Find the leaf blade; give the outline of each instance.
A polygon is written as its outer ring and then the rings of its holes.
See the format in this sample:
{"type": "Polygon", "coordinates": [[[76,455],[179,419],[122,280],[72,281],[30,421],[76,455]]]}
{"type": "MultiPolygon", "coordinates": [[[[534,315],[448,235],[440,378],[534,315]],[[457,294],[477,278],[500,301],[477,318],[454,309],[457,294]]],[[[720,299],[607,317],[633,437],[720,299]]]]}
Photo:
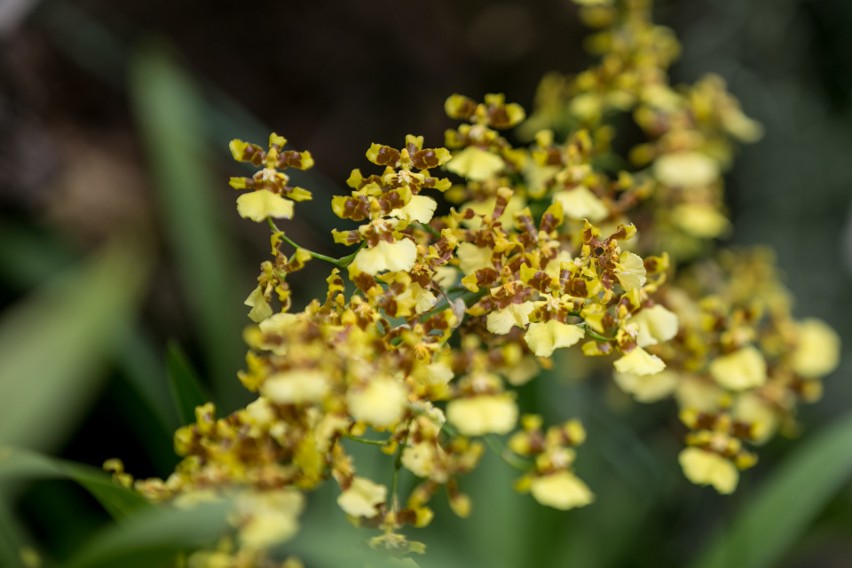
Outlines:
{"type": "Polygon", "coordinates": [[[147,257],[139,246],[123,241],[110,243],[91,260],[52,280],[11,309],[0,322],[0,424],[0,444],[40,448],[48,447],[60,440],[97,389],[101,378],[98,369],[131,318],[142,289],[147,271],[147,257]],[[116,286],[115,275],[121,275],[121,284],[116,286]]]}
{"type": "Polygon", "coordinates": [[[195,419],[195,408],[204,404],[209,399],[183,351],[176,342],[169,342],[167,349],[167,368],[172,399],[183,425],[193,423],[195,419]]]}
{"type": "Polygon", "coordinates": [[[811,438],[796,451],[765,485],[760,493],[746,502],[728,530],[722,533],[708,545],[693,564],[693,568],[719,568],[735,565],[741,568],[759,568],[769,566],[778,561],[835,493],[852,477],[852,412],[811,438]]]}

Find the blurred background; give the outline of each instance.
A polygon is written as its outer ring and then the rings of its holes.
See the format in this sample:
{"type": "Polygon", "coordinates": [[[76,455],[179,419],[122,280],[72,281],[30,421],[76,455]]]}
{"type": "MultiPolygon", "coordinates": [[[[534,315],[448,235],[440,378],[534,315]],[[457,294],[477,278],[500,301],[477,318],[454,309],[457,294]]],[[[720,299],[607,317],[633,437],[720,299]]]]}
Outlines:
{"type": "MultiPolygon", "coordinates": [[[[566,0],[505,1],[445,0],[403,4],[389,1],[253,2],[58,0],[0,0],[0,308],[0,440],[96,466],[116,456],[138,477],[168,474],[174,464],[170,434],[180,420],[170,400],[168,375],[193,368],[223,412],[248,400],[234,377],[245,355],[240,331],[247,322],[243,305],[268,246],[267,231],[237,217],[227,177],[245,173],[226,150],[231,137],[263,142],[271,130],[287,136],[293,148],[311,150],[318,165],[295,180],[316,195],[289,228],[297,243],[338,256],[328,232],[336,225],[327,204],[354,167],[365,167],[364,153],[372,141],[398,146],[408,132],[425,136],[427,145],[440,145],[449,122],[442,101],[455,91],[478,99],[486,92],[501,92],[530,110],[537,82],[547,71],[576,72],[588,64],[576,7],[566,0]]],[[[803,444],[851,412],[852,322],[852,39],[852,2],[809,0],[659,0],[656,20],[673,28],[683,42],[683,56],[672,72],[674,82],[691,82],[709,71],[723,76],[747,113],[766,127],[762,141],[743,148],[727,182],[735,229],[730,243],[771,245],[797,302],[796,316],[825,318],[840,334],[847,349],[840,369],[825,381],[826,395],[820,403],[802,410],[803,438],[776,441],[761,451],[761,466],[744,476],[739,493],[726,499],[681,479],[676,459],[682,433],[672,421],[673,407],[608,404],[600,388],[555,377],[534,393],[546,415],[583,417],[591,434],[577,467],[598,495],[594,508],[566,513],[544,510],[510,491],[512,474],[493,462],[470,485],[477,508],[469,521],[444,523],[446,510],[423,538],[431,546],[445,546],[476,566],[681,566],[693,561],[737,520],[774,472],[803,444]]],[[[44,556],[60,562],[109,520],[94,501],[70,482],[51,481],[16,487],[0,517],[0,542],[11,534],[37,544],[44,556]]],[[[852,553],[852,485],[841,475],[790,530],[779,567],[847,566],[852,553]]],[[[296,305],[306,302],[322,267],[296,283],[296,305]]]]}

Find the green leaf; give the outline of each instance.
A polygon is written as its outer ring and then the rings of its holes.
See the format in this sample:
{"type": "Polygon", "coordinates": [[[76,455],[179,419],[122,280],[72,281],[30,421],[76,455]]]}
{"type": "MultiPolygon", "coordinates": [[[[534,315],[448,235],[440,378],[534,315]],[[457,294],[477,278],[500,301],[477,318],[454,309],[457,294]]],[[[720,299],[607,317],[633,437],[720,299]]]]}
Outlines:
{"type": "Polygon", "coordinates": [[[185,354],[178,344],[170,341],[167,348],[167,365],[170,388],[173,400],[183,425],[195,422],[195,408],[207,402],[209,398],[205,393],[185,354]]]}
{"type": "Polygon", "coordinates": [[[230,193],[225,180],[212,177],[209,152],[203,138],[205,116],[198,102],[200,98],[192,83],[162,49],[148,48],[138,52],[131,67],[131,91],[135,110],[156,180],[155,187],[182,283],[184,298],[196,325],[218,402],[227,402],[230,411],[248,398],[235,376],[243,357],[241,331],[247,322],[242,302],[249,288],[242,289],[235,275],[240,273],[223,218],[224,210],[219,205],[230,193]]]}
{"type": "Polygon", "coordinates": [[[138,513],[119,523],[108,527],[98,533],[66,564],[66,568],[92,568],[168,566],[177,553],[213,543],[217,537],[227,529],[226,515],[229,508],[227,501],[199,505],[187,510],[159,507],[153,507],[138,513]]]}
{"type": "Polygon", "coordinates": [[[92,260],[51,281],[9,311],[0,323],[0,444],[38,448],[48,447],[64,438],[98,388],[100,380],[99,368],[132,317],[147,270],[146,256],[139,246],[124,241],[111,243],[92,260]]]}
{"type": "Polygon", "coordinates": [[[852,476],[852,413],[806,440],[766,484],[754,498],[745,500],[739,513],[727,529],[722,531],[693,564],[693,568],[726,568],[734,565],[740,568],[757,568],[775,565],[807,529],[809,524],[852,476]]]}
{"type": "Polygon", "coordinates": [[[0,451],[0,486],[5,482],[24,479],[51,478],[68,479],[77,483],[87,490],[114,519],[126,518],[134,512],[149,506],[148,502],[136,492],[113,481],[109,475],[92,467],[52,458],[36,452],[20,448],[2,447],[0,451]]]}

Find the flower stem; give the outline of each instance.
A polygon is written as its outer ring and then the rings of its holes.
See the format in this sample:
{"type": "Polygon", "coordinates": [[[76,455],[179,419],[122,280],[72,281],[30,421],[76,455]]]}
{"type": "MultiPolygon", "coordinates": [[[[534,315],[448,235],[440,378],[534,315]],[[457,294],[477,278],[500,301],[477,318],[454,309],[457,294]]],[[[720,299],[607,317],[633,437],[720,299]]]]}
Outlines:
{"type": "Polygon", "coordinates": [[[356,442],[370,445],[383,446],[387,446],[389,442],[386,440],[376,440],[355,436],[346,434],[345,438],[356,442]]]}
{"type": "Polygon", "coordinates": [[[346,267],[352,262],[364,243],[362,242],[360,246],[351,254],[340,258],[334,258],[305,248],[299,245],[292,240],[281,230],[277,227],[271,218],[267,218],[268,223],[272,231],[279,234],[283,240],[295,248],[304,250],[310,254],[312,258],[327,262],[341,269],[346,267]]]}
{"type": "Polygon", "coordinates": [[[527,472],[530,468],[530,464],[515,455],[508,450],[492,436],[483,436],[484,440],[491,450],[496,454],[506,463],[512,467],[521,471],[527,472]]]}

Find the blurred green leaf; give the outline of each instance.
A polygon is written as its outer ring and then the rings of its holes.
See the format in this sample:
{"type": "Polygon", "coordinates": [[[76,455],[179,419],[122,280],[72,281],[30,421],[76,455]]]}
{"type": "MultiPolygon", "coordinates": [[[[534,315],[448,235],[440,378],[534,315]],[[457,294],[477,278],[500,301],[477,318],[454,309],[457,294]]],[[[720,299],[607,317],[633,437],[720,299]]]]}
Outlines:
{"type": "Polygon", "coordinates": [[[94,259],[49,283],[9,311],[0,322],[0,430],[0,444],[40,448],[49,446],[66,435],[74,420],[97,389],[100,376],[98,368],[133,314],[147,270],[147,259],[138,246],[123,241],[112,243],[94,259]]]}
{"type": "Polygon", "coordinates": [[[52,458],[39,453],[20,448],[0,447],[0,482],[24,479],[28,480],[40,478],[59,478],[72,480],[80,485],[99,501],[106,511],[115,519],[126,518],[134,512],[149,506],[148,502],[139,494],[114,482],[109,475],[92,467],[52,458]]]}
{"type": "Polygon", "coordinates": [[[726,568],[734,565],[740,568],[758,568],[774,565],[807,529],[809,524],[828,502],[852,476],[852,413],[804,441],[791,457],[777,468],[773,476],[755,498],[744,501],[740,512],[730,525],[704,551],[694,564],[693,568],[726,568]]]}
{"type": "Polygon", "coordinates": [[[246,322],[241,309],[242,292],[235,276],[239,271],[221,218],[216,196],[228,190],[226,183],[213,177],[204,136],[204,118],[192,83],[161,49],[150,47],[137,53],[131,66],[131,92],[135,110],[155,175],[157,194],[183,285],[184,296],[197,327],[218,402],[227,402],[228,411],[247,398],[235,376],[242,359],[241,329],[246,322]]]}
{"type": "Polygon", "coordinates": [[[0,491],[0,566],[7,568],[16,568],[22,566],[22,551],[36,552],[26,531],[12,514],[11,507],[7,498],[0,491]]]}
{"type": "Polygon", "coordinates": [[[195,422],[195,408],[203,404],[209,400],[202,387],[185,354],[178,344],[174,342],[170,342],[167,348],[167,365],[169,380],[173,401],[176,407],[182,423],[185,425],[195,422]]]}
{"type": "MultiPolygon", "coordinates": [[[[136,326],[128,326],[128,330],[120,332],[124,338],[116,347],[111,357],[119,371],[119,375],[133,392],[127,397],[118,399],[119,404],[125,405],[130,412],[141,415],[149,422],[151,416],[159,423],[145,429],[147,435],[138,437],[153,461],[162,469],[173,466],[174,457],[170,443],[163,443],[179,425],[178,417],[172,403],[163,362],[155,353],[152,341],[136,326]]],[[[52,234],[46,229],[5,222],[0,228],[0,273],[4,282],[17,291],[31,289],[57,271],[72,266],[78,256],[69,246],[68,240],[52,234]]]]}
{"type": "Polygon", "coordinates": [[[66,568],[112,568],[118,566],[123,568],[173,565],[169,561],[177,553],[213,543],[218,535],[227,529],[226,515],[229,505],[225,502],[199,505],[190,509],[176,509],[161,507],[146,509],[115,525],[108,526],[97,534],[66,564],[66,568]]]}

